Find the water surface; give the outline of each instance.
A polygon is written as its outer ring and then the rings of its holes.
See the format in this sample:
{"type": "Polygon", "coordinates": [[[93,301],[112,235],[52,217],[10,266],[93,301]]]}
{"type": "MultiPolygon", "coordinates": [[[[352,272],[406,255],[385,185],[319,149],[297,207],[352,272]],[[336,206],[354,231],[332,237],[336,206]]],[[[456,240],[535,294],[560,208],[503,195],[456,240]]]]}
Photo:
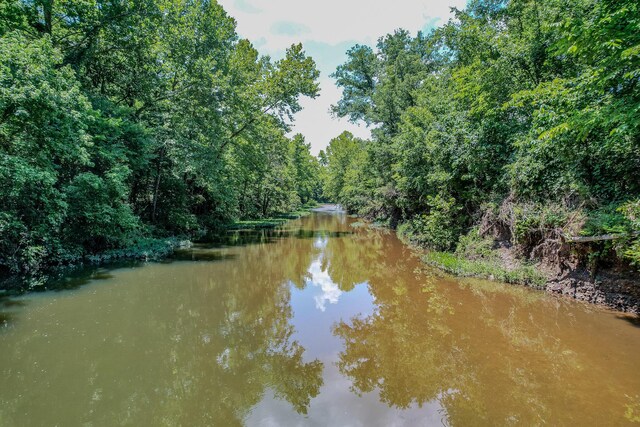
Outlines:
{"type": "Polygon", "coordinates": [[[317,213],[272,232],[234,234],[223,247],[197,247],[169,261],[129,268],[103,269],[88,278],[68,278],[65,287],[81,284],[77,289],[36,294],[0,301],[0,426],[150,426],[315,425],[322,426],[461,425],[624,425],[640,418],[640,323],[634,318],[545,295],[523,288],[476,280],[454,280],[424,268],[390,232],[350,227],[353,220],[341,214],[317,213]]]}

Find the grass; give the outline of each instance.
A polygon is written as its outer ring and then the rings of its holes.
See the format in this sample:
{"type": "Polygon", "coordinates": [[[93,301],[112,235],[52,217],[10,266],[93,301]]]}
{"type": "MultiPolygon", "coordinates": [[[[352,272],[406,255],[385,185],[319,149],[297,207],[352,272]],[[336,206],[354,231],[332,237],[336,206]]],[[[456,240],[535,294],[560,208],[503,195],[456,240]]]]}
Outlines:
{"type": "Polygon", "coordinates": [[[432,251],[425,254],[422,259],[425,264],[436,267],[447,272],[458,276],[469,277],[477,277],[509,283],[525,285],[538,288],[542,288],[546,282],[546,278],[531,265],[521,265],[511,269],[507,269],[499,264],[497,261],[481,260],[472,260],[459,257],[452,253],[432,251]]]}
{"type": "Polygon", "coordinates": [[[267,229],[274,228],[283,224],[290,220],[290,218],[264,218],[266,219],[252,220],[241,220],[235,221],[227,227],[230,230],[253,229],[267,229]]]}
{"type": "Polygon", "coordinates": [[[312,209],[318,206],[318,202],[308,202],[302,206],[297,210],[285,213],[278,214],[271,217],[252,220],[236,220],[227,227],[228,230],[241,230],[264,229],[272,229],[281,226],[291,220],[297,219],[305,216],[310,215],[312,209]]]}

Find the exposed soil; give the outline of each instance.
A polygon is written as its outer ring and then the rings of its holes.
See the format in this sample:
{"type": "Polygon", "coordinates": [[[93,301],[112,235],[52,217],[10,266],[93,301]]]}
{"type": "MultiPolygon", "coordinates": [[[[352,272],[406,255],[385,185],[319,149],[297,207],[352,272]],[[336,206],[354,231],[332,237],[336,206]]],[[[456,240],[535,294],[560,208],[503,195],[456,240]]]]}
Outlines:
{"type": "Polygon", "coordinates": [[[579,268],[568,271],[564,274],[556,277],[547,283],[546,290],[552,293],[566,296],[591,303],[602,305],[620,311],[640,314],[640,282],[638,273],[633,271],[622,271],[618,269],[612,269],[602,270],[592,277],[585,268],[579,268]]]}
{"type": "Polygon", "coordinates": [[[568,243],[556,232],[542,234],[531,240],[529,245],[512,245],[512,236],[509,226],[496,218],[485,215],[481,224],[481,233],[485,236],[493,238],[504,266],[509,268],[521,258],[536,263],[536,267],[549,279],[544,289],[548,292],[607,307],[618,311],[640,314],[640,270],[614,257],[596,266],[588,266],[588,259],[593,247],[589,244],[568,243]]]}

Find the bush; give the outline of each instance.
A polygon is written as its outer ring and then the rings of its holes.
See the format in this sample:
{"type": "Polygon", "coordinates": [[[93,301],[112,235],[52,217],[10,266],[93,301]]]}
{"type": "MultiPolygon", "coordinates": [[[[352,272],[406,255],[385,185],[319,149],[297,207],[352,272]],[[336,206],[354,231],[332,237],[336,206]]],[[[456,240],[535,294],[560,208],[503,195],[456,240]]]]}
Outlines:
{"type": "Polygon", "coordinates": [[[620,249],[624,257],[630,260],[634,264],[640,266],[640,237],[636,234],[640,229],[640,199],[634,201],[628,202],[620,207],[618,211],[622,213],[628,221],[629,227],[630,237],[623,242],[620,249]]]}
{"type": "Polygon", "coordinates": [[[625,233],[629,231],[631,225],[630,221],[625,215],[620,207],[616,204],[610,204],[599,209],[589,212],[586,220],[580,234],[587,236],[593,236],[605,234],[616,234],[625,233]]]}
{"type": "Polygon", "coordinates": [[[531,265],[520,265],[512,269],[507,269],[499,265],[497,261],[479,260],[473,260],[465,259],[450,253],[440,252],[430,252],[424,255],[423,260],[426,264],[439,268],[445,271],[458,276],[479,277],[509,283],[526,285],[536,287],[542,287],[546,282],[546,278],[531,265]]]}
{"type": "Polygon", "coordinates": [[[526,246],[536,243],[547,235],[555,230],[564,229],[575,213],[559,204],[537,204],[529,203],[527,204],[516,204],[511,208],[512,216],[511,220],[512,231],[515,242],[526,246]]]}
{"type": "Polygon", "coordinates": [[[67,225],[65,229],[67,238],[73,243],[81,244],[90,252],[94,252],[126,245],[131,237],[136,234],[140,226],[138,219],[133,213],[127,201],[128,192],[124,182],[126,175],[120,168],[107,173],[105,177],[101,177],[89,172],[77,175],[66,189],[69,206],[67,225]]]}
{"type": "Polygon", "coordinates": [[[398,236],[409,243],[435,250],[447,250],[452,248],[456,241],[460,233],[460,227],[458,221],[457,213],[459,209],[455,204],[455,199],[451,198],[446,199],[439,196],[428,198],[428,203],[430,207],[429,213],[418,215],[412,219],[402,224],[398,228],[398,236]]]}
{"type": "Polygon", "coordinates": [[[481,236],[478,227],[474,227],[469,233],[460,237],[455,252],[457,256],[469,259],[483,258],[484,259],[492,259],[497,257],[496,253],[493,249],[494,243],[493,239],[481,236]]]}

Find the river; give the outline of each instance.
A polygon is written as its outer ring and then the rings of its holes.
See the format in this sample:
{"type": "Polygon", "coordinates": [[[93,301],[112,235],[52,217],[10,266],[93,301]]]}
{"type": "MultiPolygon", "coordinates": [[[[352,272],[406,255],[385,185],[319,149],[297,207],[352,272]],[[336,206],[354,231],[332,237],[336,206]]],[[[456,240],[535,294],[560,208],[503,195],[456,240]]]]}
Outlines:
{"type": "Polygon", "coordinates": [[[525,288],[478,280],[448,278],[426,268],[390,231],[351,226],[356,220],[339,213],[318,212],[273,231],[233,233],[226,245],[194,247],[165,262],[99,270],[65,278],[63,291],[50,291],[3,299],[0,305],[0,426],[210,426],[255,426],[578,425],[622,425],[640,419],[640,323],[637,318],[554,297],[525,288]]]}

